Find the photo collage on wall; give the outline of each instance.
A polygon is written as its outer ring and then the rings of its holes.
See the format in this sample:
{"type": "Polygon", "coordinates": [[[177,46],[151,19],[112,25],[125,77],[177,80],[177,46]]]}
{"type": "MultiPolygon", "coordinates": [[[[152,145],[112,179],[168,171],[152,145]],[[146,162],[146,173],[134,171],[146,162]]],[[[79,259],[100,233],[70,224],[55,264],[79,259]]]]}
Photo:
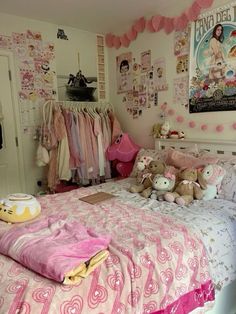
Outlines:
{"type": "Polygon", "coordinates": [[[236,110],[236,21],[236,1],[223,6],[201,15],[192,25],[191,33],[190,58],[191,62],[189,82],[190,89],[189,92],[190,113],[236,110]]]}
{"type": "Polygon", "coordinates": [[[188,91],[189,85],[188,87],[189,77],[188,73],[189,71],[189,60],[190,38],[190,26],[188,26],[183,30],[179,31],[175,31],[174,36],[174,54],[176,57],[176,71],[177,77],[173,81],[173,104],[179,104],[183,106],[188,110],[189,102],[188,95],[188,91]]]}
{"type": "Polygon", "coordinates": [[[169,89],[166,80],[166,67],[165,58],[160,58],[154,61],[153,66],[151,62],[151,50],[148,50],[141,53],[140,58],[140,63],[133,58],[131,52],[121,54],[116,58],[117,76],[117,94],[123,94],[122,102],[126,107],[128,113],[135,119],[139,118],[142,114],[144,109],[159,105],[158,104],[158,92],[169,89]]]}
{"type": "Polygon", "coordinates": [[[0,49],[9,50],[13,52],[21,89],[18,92],[21,116],[21,124],[25,133],[34,133],[34,126],[39,124],[41,120],[41,106],[46,100],[55,98],[55,93],[54,89],[55,83],[55,63],[55,50],[54,43],[43,41],[41,33],[29,30],[23,33],[12,32],[12,36],[6,36],[0,35],[0,49]]]}

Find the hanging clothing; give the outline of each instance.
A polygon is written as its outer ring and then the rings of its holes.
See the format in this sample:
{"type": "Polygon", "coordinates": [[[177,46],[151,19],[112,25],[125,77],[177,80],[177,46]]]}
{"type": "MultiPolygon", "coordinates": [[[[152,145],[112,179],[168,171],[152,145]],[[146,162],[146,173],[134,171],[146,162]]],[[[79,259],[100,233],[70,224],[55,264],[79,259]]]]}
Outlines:
{"type": "Polygon", "coordinates": [[[82,105],[75,102],[71,103],[51,101],[45,111],[46,115],[50,113],[48,120],[52,120],[52,124],[57,145],[49,150],[50,158],[48,172],[48,185],[53,191],[60,180],[70,180],[82,184],[86,184],[91,180],[96,182],[100,181],[100,177],[111,178],[111,171],[110,162],[106,157],[106,149],[110,146],[112,141],[120,132],[120,125],[111,109],[103,109],[103,105],[97,108],[91,103],[82,105]]]}

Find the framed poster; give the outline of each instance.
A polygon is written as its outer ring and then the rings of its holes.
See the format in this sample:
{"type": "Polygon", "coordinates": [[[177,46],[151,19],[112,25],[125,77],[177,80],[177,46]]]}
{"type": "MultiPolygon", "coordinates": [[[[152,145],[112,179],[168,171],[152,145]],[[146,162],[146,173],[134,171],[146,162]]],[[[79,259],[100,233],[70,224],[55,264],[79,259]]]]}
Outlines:
{"type": "Polygon", "coordinates": [[[202,112],[221,111],[236,110],[236,2],[227,4],[222,7],[201,15],[196,21],[192,23],[191,31],[190,52],[189,79],[189,112],[192,113],[202,112]]]}

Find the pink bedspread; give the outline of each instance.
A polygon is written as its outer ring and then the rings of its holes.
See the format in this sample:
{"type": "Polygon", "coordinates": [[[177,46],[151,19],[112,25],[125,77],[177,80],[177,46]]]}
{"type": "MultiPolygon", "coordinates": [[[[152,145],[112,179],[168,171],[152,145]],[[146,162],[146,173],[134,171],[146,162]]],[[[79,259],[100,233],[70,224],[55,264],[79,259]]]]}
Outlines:
{"type": "MultiPolygon", "coordinates": [[[[177,313],[187,313],[206,302],[214,299],[214,291],[209,272],[208,263],[204,246],[195,233],[174,218],[147,210],[131,207],[121,203],[115,198],[95,206],[80,201],[78,198],[95,192],[95,188],[75,190],[67,193],[51,195],[40,198],[42,209],[42,215],[46,216],[57,213],[65,213],[74,219],[78,219],[85,227],[92,228],[99,234],[110,234],[112,239],[109,248],[110,255],[104,263],[92,272],[89,276],[76,286],[65,286],[45,278],[27,269],[4,255],[0,255],[0,313],[63,314],[68,313],[72,314],[87,313],[103,314],[156,313],[160,314],[177,313]]],[[[0,221],[0,235],[11,227],[0,221]]]]}
{"type": "Polygon", "coordinates": [[[15,226],[4,233],[0,239],[0,253],[11,257],[28,268],[48,278],[63,283],[66,274],[90,261],[96,255],[100,252],[107,249],[110,240],[110,236],[106,235],[101,236],[86,228],[77,221],[68,219],[64,216],[58,215],[50,215],[52,216],[40,218],[36,222],[29,223],[24,226],[15,226]]]}

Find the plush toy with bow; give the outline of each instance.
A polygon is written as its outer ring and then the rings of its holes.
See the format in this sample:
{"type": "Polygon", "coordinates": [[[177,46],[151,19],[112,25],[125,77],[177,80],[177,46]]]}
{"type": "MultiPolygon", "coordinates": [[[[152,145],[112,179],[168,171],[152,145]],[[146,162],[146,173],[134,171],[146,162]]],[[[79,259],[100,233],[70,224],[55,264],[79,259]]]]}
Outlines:
{"type": "Polygon", "coordinates": [[[160,201],[163,201],[164,199],[164,194],[167,192],[171,192],[174,188],[176,180],[176,178],[175,174],[171,173],[170,171],[166,171],[163,175],[159,174],[155,175],[152,186],[153,188],[152,192],[150,196],[151,199],[156,199],[160,201]]]}
{"type": "Polygon", "coordinates": [[[210,164],[206,166],[205,166],[201,172],[200,170],[199,177],[199,182],[201,182],[205,181],[207,185],[205,190],[203,192],[203,200],[211,200],[217,197],[218,191],[219,193],[221,183],[226,172],[221,166],[214,164],[210,164]]]}
{"type": "Polygon", "coordinates": [[[153,179],[156,174],[163,174],[165,171],[165,167],[166,169],[165,163],[159,160],[152,160],[149,164],[147,169],[147,173],[143,174],[143,176],[140,184],[132,185],[130,187],[129,191],[132,193],[141,193],[142,196],[146,198],[147,198],[151,195],[152,189],[152,183],[153,179]]]}
{"type": "Polygon", "coordinates": [[[168,192],[164,195],[164,199],[169,202],[175,202],[179,205],[181,206],[190,204],[194,199],[200,200],[203,196],[203,191],[206,187],[206,184],[203,179],[202,181],[198,183],[198,173],[197,169],[191,168],[181,170],[178,174],[178,182],[175,188],[173,193],[168,192]]]}

